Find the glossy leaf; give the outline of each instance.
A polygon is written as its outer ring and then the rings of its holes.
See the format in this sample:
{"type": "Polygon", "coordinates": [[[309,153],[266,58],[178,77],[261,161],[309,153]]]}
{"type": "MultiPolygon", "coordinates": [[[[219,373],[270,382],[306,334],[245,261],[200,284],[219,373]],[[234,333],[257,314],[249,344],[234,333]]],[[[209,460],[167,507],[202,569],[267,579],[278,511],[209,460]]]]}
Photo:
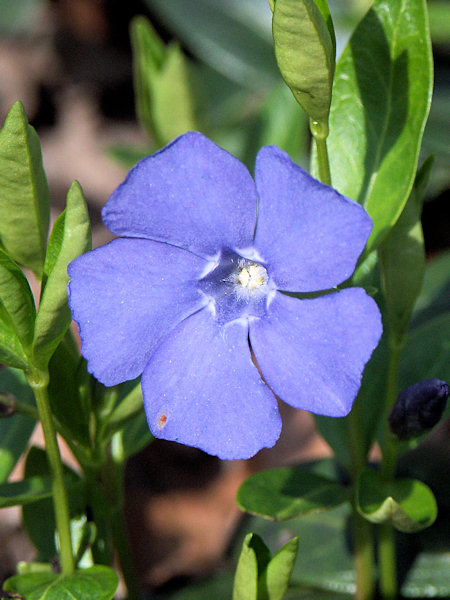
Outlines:
{"type": "Polygon", "coordinates": [[[420,481],[412,479],[400,479],[393,481],[385,481],[377,472],[367,469],[361,473],[357,483],[357,509],[364,518],[374,523],[391,522],[396,529],[405,533],[412,533],[428,527],[435,521],[437,514],[437,506],[435,498],[429,487],[420,481]]]}
{"type": "Polygon", "coordinates": [[[87,600],[112,600],[118,585],[118,578],[115,572],[109,567],[96,565],[87,569],[78,570],[69,575],[41,572],[13,576],[4,582],[4,589],[11,593],[18,594],[29,600],[87,600]]]}
{"type": "MultiPolygon", "coordinates": [[[[281,548],[287,539],[297,536],[300,541],[300,547],[294,567],[291,579],[291,585],[294,599],[300,587],[318,588],[322,590],[332,590],[344,594],[355,594],[355,577],[353,569],[353,556],[347,539],[350,533],[350,505],[347,503],[327,512],[303,515],[281,524],[258,517],[252,518],[247,524],[247,528],[260,535],[271,548],[281,548]]],[[[313,599],[322,597],[319,593],[315,594],[310,592],[306,597],[313,599]]]]}
{"type": "Polygon", "coordinates": [[[265,568],[270,559],[270,553],[261,538],[257,535],[250,533],[245,537],[236,570],[232,596],[233,600],[259,600],[258,587],[258,577],[259,571],[265,568]]]}
{"type": "Polygon", "coordinates": [[[33,297],[27,280],[23,272],[9,256],[4,251],[0,249],[0,328],[5,336],[12,331],[17,340],[11,339],[5,339],[5,349],[14,348],[18,348],[17,341],[22,348],[22,356],[29,353],[32,340],[34,323],[36,312],[33,297]]]}
{"type": "MultiPolygon", "coordinates": [[[[37,422],[26,416],[17,413],[6,419],[0,419],[0,483],[5,482],[21,456],[28,446],[29,440],[37,422]]],[[[21,402],[28,405],[34,405],[34,396],[32,390],[28,385],[22,371],[9,368],[3,368],[0,372],[0,390],[11,393],[21,402]]]]}
{"type": "Polygon", "coordinates": [[[265,570],[259,577],[259,588],[261,591],[260,596],[261,600],[282,600],[289,586],[292,573],[297,554],[299,542],[298,538],[293,538],[282,547],[277,554],[272,557],[265,570]]]}
{"type": "Polygon", "coordinates": [[[380,247],[381,266],[386,316],[391,343],[402,344],[404,340],[415,302],[420,292],[425,270],[425,249],[421,218],[422,204],[433,161],[427,159],[418,172],[416,178],[415,183],[408,200],[398,220],[380,247]]]}
{"type": "Polygon", "coordinates": [[[348,500],[348,491],[340,483],[302,469],[293,467],[284,467],[260,472],[253,475],[242,484],[237,495],[237,502],[242,510],[277,520],[287,520],[302,514],[307,514],[313,512],[328,510],[337,506],[348,500]]]}
{"type": "Polygon", "coordinates": [[[0,244],[14,260],[34,271],[38,276],[42,275],[49,221],[49,194],[47,180],[43,169],[40,145],[36,132],[28,123],[23,106],[20,102],[16,102],[11,109],[0,134],[0,244]]]}
{"type": "Polygon", "coordinates": [[[330,133],[328,144],[333,184],[339,191],[364,205],[374,221],[374,228],[368,244],[368,252],[379,245],[399,216],[408,197],[413,184],[421,140],[430,105],[432,85],[432,60],[425,0],[405,0],[399,3],[388,0],[376,0],[354,32],[336,67],[330,118],[330,133]]]}
{"type": "MultiPolygon", "coordinates": [[[[332,87],[335,63],[335,47],[327,25],[322,14],[314,0],[276,0],[273,14],[273,32],[275,56],[282,76],[297,101],[307,113],[313,121],[327,122],[330,108],[332,87]]],[[[321,8],[325,11],[326,2],[319,2],[321,8]]]]}
{"type": "Polygon", "coordinates": [[[233,589],[233,600],[282,600],[288,588],[298,548],[298,539],[294,538],[285,544],[272,559],[269,550],[259,535],[249,533],[244,540],[236,571],[233,589]]]}
{"type": "Polygon", "coordinates": [[[51,497],[52,491],[50,478],[35,476],[15,482],[0,484],[0,508],[19,505],[25,505],[43,499],[51,497]]]}
{"type": "Polygon", "coordinates": [[[44,266],[43,290],[36,320],[33,343],[34,364],[41,368],[45,368],[50,358],[66,332],[71,322],[71,314],[67,302],[67,284],[69,280],[67,273],[67,266],[71,261],[91,248],[91,236],[89,215],[81,187],[77,182],[73,182],[67,196],[66,210],[57,218],[50,238],[44,266]]]}

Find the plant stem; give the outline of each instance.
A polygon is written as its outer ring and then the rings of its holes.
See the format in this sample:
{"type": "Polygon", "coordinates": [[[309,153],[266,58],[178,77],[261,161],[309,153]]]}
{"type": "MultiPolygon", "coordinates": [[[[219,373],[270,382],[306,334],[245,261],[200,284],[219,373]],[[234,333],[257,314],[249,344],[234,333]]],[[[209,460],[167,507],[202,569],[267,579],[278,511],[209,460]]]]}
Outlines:
{"type": "MultiPolygon", "coordinates": [[[[397,397],[398,389],[398,374],[400,358],[403,345],[390,340],[390,354],[387,377],[384,409],[385,423],[383,455],[381,469],[381,476],[387,481],[393,481],[395,474],[397,451],[397,444],[390,432],[387,416],[397,397]]],[[[379,527],[378,559],[380,578],[380,592],[383,600],[393,600],[397,598],[398,589],[394,530],[390,522],[384,522],[379,527]]]]}
{"type": "Polygon", "coordinates": [[[123,480],[124,462],[120,434],[116,434],[111,443],[111,452],[109,458],[102,471],[102,477],[105,488],[109,510],[109,524],[111,531],[115,550],[116,550],[120,566],[128,593],[128,600],[141,600],[142,596],[140,587],[134,565],[132,555],[124,514],[124,497],[123,480]]]}
{"type": "Polygon", "coordinates": [[[63,468],[54,424],[50,408],[47,388],[48,382],[48,372],[40,371],[34,371],[26,376],[34,392],[44,435],[47,457],[51,473],[53,502],[60,549],[60,559],[62,574],[70,574],[74,572],[75,568],[72,546],[70,524],[70,517],[67,490],[65,486],[63,468]]]}
{"type": "Polygon", "coordinates": [[[315,141],[317,152],[317,160],[319,172],[319,180],[328,185],[331,185],[331,176],[328,153],[327,146],[327,139],[329,131],[328,123],[324,121],[321,122],[310,120],[310,129],[315,141]]]}
{"type": "Polygon", "coordinates": [[[365,519],[353,507],[353,524],[355,551],[355,556],[354,560],[356,575],[356,589],[355,600],[372,600],[375,594],[374,543],[373,528],[372,524],[365,519]]]}
{"type": "MultiPolygon", "coordinates": [[[[375,570],[374,537],[373,525],[362,517],[358,512],[353,501],[352,506],[353,513],[354,557],[356,577],[356,600],[373,600],[375,593],[375,570]]],[[[363,434],[364,428],[362,424],[363,415],[362,415],[360,398],[357,396],[349,417],[349,427],[351,458],[351,468],[353,485],[355,486],[360,472],[366,465],[367,457],[367,446],[363,434]]]]}

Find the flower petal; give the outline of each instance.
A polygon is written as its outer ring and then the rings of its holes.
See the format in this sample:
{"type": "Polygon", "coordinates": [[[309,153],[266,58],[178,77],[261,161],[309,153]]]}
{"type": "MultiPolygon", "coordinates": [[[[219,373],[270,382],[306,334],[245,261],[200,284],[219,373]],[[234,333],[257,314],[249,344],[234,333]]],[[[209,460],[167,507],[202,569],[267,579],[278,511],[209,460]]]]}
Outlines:
{"type": "Polygon", "coordinates": [[[268,315],[264,318],[250,322],[250,340],[257,362],[266,381],[277,395],[288,404],[318,414],[339,417],[348,414],[359,389],[362,372],[379,340],[382,331],[380,314],[376,303],[360,288],[349,288],[342,291],[313,299],[301,300],[284,295],[278,292],[270,305],[268,315]]]}
{"type": "Polygon", "coordinates": [[[79,325],[83,355],[88,361],[88,369],[104,384],[110,386],[136,377],[141,374],[152,353],[162,338],[188,316],[205,304],[204,296],[196,289],[197,280],[207,262],[193,254],[172,246],[147,240],[118,239],[76,259],[69,265],[68,272],[71,279],[69,286],[69,302],[74,319],[79,325]]]}
{"type": "Polygon", "coordinates": [[[145,410],[151,431],[157,437],[190,445],[227,460],[249,458],[262,448],[273,446],[280,435],[281,422],[275,398],[263,382],[251,360],[248,344],[248,328],[245,321],[236,321],[222,328],[218,326],[207,307],[185,320],[156,351],[143,374],[142,383],[145,410]]]}
{"type": "Polygon", "coordinates": [[[372,228],[372,221],[362,206],[343,196],[334,189],[319,182],[290,160],[287,154],[273,145],[261,148],[256,160],[255,177],[259,196],[258,221],[255,239],[255,247],[270,269],[270,274],[278,288],[286,291],[307,292],[329,289],[347,279],[353,272],[358,258],[364,247],[372,228]]]}
{"type": "Polygon", "coordinates": [[[199,133],[191,132],[178,138],[159,152],[140,161],[109,199],[102,212],[104,222],[111,231],[119,236],[147,238],[170,243],[207,257],[215,256],[222,247],[239,248],[251,245],[255,226],[257,196],[254,182],[245,166],[237,159],[199,133]]]}

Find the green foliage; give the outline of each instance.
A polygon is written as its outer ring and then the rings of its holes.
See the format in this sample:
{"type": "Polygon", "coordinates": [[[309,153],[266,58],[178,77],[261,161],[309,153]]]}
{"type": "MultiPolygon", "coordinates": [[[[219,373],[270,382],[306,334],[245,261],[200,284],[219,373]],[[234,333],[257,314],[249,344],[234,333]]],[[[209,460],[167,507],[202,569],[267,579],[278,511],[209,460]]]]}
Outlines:
{"type": "Polygon", "coordinates": [[[23,106],[20,102],[16,102],[11,109],[0,134],[0,244],[14,260],[35,272],[38,277],[42,275],[49,221],[49,194],[47,180],[43,169],[40,145],[36,132],[28,123],[23,106]]]}
{"type": "Polygon", "coordinates": [[[332,87],[335,64],[335,43],[333,26],[326,1],[302,0],[277,0],[274,7],[273,16],[273,33],[275,54],[282,77],[291,90],[295,98],[312,120],[327,123],[330,108],[332,87]]]}
{"type": "MultiPolygon", "coordinates": [[[[28,536],[39,552],[39,561],[50,561],[58,554],[55,542],[55,520],[52,499],[48,497],[23,505],[22,509],[23,523],[28,536]]],[[[84,513],[86,502],[84,490],[84,484],[78,475],[69,467],[65,466],[64,473],[66,484],[71,490],[69,497],[71,516],[78,516],[84,513]]],[[[46,479],[50,477],[50,473],[45,451],[32,445],[28,453],[25,465],[25,479],[41,478],[46,479]]]]}
{"type": "Polygon", "coordinates": [[[118,578],[113,569],[105,566],[95,566],[87,569],[77,570],[74,574],[67,575],[44,572],[32,573],[13,576],[4,582],[4,589],[8,592],[22,596],[28,600],[87,600],[111,600],[117,588],[118,578]]]}
{"type": "Polygon", "coordinates": [[[105,427],[104,434],[106,438],[112,437],[113,434],[120,430],[129,422],[135,418],[137,414],[143,410],[143,403],[140,382],[138,382],[126,396],[119,402],[117,406],[110,414],[106,416],[104,423],[105,427]]]}
{"type": "MultiPolygon", "coordinates": [[[[0,419],[0,483],[5,482],[21,456],[26,449],[30,438],[35,426],[35,421],[29,417],[17,413],[5,419],[0,419]]],[[[27,384],[22,371],[8,368],[3,368],[0,372],[0,390],[13,394],[16,399],[22,403],[27,405],[34,406],[34,397],[30,388],[27,384]]]]}
{"type": "Polygon", "coordinates": [[[450,312],[446,312],[413,329],[408,336],[407,344],[401,356],[399,387],[402,389],[422,379],[436,377],[446,381],[450,380],[450,312]]]}
{"type": "Polygon", "coordinates": [[[27,364],[32,340],[35,316],[36,313],[32,294],[27,280],[22,271],[10,257],[0,248],[0,360],[9,365],[22,368],[27,364]]]}
{"type": "Polygon", "coordinates": [[[358,480],[356,490],[358,510],[363,517],[374,523],[383,523],[389,521],[397,529],[405,533],[412,533],[428,527],[435,521],[437,514],[437,506],[435,498],[429,487],[420,481],[412,479],[400,479],[392,481],[384,480],[377,472],[367,469],[362,471],[358,480]]]}
{"type": "Polygon", "coordinates": [[[250,533],[245,537],[236,571],[233,590],[233,600],[282,600],[288,587],[298,548],[298,538],[291,539],[272,559],[269,550],[261,538],[257,535],[250,533]]]}
{"type": "Polygon", "coordinates": [[[339,191],[364,205],[375,223],[368,245],[367,253],[379,245],[399,216],[412,188],[422,136],[431,101],[433,70],[425,0],[406,0],[402,3],[388,0],[376,0],[353,34],[336,67],[330,118],[330,133],[328,144],[333,184],[339,191]]]}
{"type": "Polygon", "coordinates": [[[136,111],[141,124],[150,136],[154,138],[159,146],[163,146],[176,137],[188,131],[198,129],[195,121],[192,94],[187,61],[179,45],[174,42],[166,47],[145,17],[136,17],[131,25],[131,37],[133,46],[136,111]]]}
{"type": "Polygon", "coordinates": [[[432,159],[428,159],[417,173],[415,183],[408,200],[398,220],[380,247],[381,265],[385,307],[385,316],[389,329],[390,342],[399,345],[403,344],[414,305],[421,289],[425,270],[425,252],[423,234],[421,223],[421,210],[425,191],[432,167],[432,159]]]}
{"type": "MultiPolygon", "coordinates": [[[[351,600],[356,592],[351,535],[351,511],[349,503],[327,512],[301,516],[282,524],[257,517],[252,518],[245,527],[261,536],[270,547],[280,548],[286,539],[296,535],[300,541],[300,547],[285,600],[351,600]]],[[[404,597],[421,599],[429,596],[431,589],[435,598],[448,598],[450,589],[450,556],[445,546],[440,551],[436,546],[437,539],[434,543],[434,550],[426,546],[417,556],[413,564],[403,564],[399,573],[400,579],[404,581],[401,592],[404,597]]],[[[404,542],[410,549],[424,546],[424,533],[432,529],[416,534],[404,534],[405,538],[404,542]]],[[[240,551],[242,541],[237,540],[236,551],[240,551]]],[[[184,595],[175,595],[176,600],[185,600],[184,595]]],[[[206,593],[198,599],[215,597],[206,593]]],[[[186,594],[186,600],[198,597],[186,594]]]]}
{"type": "Polygon", "coordinates": [[[287,520],[302,514],[328,510],[348,501],[348,490],[337,482],[299,467],[285,467],[260,472],[253,475],[242,484],[237,495],[237,502],[242,510],[277,520],[287,520]]]}
{"type": "Polygon", "coordinates": [[[46,368],[49,360],[69,327],[71,320],[71,316],[67,301],[67,284],[69,280],[67,273],[68,264],[78,256],[91,249],[91,235],[89,215],[80,185],[75,181],[68,192],[66,208],[56,221],[51,234],[45,259],[43,284],[40,303],[36,318],[33,343],[33,364],[40,368],[46,368]]]}
{"type": "Polygon", "coordinates": [[[51,497],[52,491],[50,478],[46,477],[35,476],[15,482],[7,483],[0,485],[0,508],[12,506],[28,504],[39,500],[51,497]]]}
{"type": "Polygon", "coordinates": [[[265,10],[270,11],[266,0],[227,0],[223,2],[211,2],[211,0],[197,0],[191,3],[184,0],[145,0],[150,10],[180,39],[190,52],[227,78],[249,89],[259,92],[267,91],[275,84],[279,82],[279,75],[273,55],[273,49],[269,31],[265,27],[264,19],[259,15],[265,10]]]}

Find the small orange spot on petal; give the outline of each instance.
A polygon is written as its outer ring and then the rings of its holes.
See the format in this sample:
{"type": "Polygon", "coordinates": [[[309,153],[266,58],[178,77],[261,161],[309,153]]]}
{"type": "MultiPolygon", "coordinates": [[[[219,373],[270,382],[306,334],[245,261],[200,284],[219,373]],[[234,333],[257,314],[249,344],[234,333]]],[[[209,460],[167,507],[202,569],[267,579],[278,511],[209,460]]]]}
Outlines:
{"type": "Polygon", "coordinates": [[[162,414],[159,418],[157,425],[158,429],[160,429],[160,430],[166,425],[167,419],[166,415],[164,414],[162,414]]]}

